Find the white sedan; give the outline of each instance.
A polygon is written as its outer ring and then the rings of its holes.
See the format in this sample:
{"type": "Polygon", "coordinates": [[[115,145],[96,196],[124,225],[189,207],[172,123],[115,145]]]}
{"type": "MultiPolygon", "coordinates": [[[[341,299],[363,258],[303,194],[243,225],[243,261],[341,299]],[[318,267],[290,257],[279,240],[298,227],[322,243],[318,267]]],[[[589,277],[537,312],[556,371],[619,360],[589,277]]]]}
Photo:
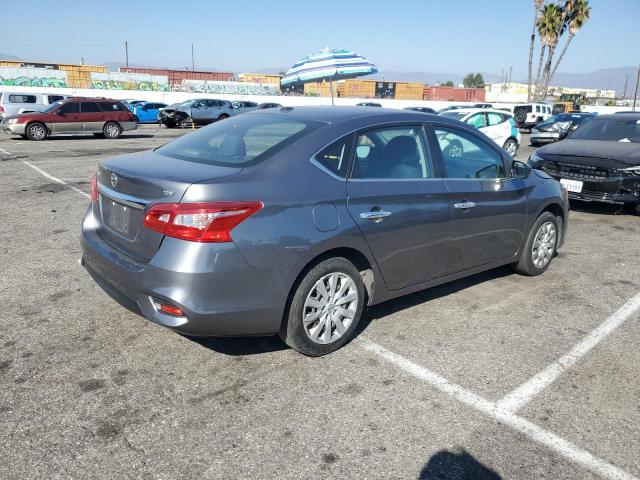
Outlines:
{"type": "Polygon", "coordinates": [[[439,115],[461,121],[478,129],[489,137],[506,151],[510,156],[514,157],[521,143],[521,135],[516,125],[511,113],[505,111],[489,109],[470,108],[468,109],[459,109],[447,111],[439,115]]]}

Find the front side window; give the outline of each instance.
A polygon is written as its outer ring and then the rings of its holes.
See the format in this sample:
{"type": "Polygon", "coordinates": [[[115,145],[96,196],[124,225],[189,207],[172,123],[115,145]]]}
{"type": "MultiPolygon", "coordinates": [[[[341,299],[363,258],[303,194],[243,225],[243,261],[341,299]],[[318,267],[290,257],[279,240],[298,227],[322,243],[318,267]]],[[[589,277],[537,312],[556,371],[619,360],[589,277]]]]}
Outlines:
{"type": "Polygon", "coordinates": [[[475,128],[481,128],[486,127],[486,123],[484,113],[479,113],[470,117],[466,122],[466,123],[475,128]]]}
{"type": "Polygon", "coordinates": [[[70,102],[72,103],[67,103],[63,105],[62,106],[58,111],[60,113],[64,114],[68,114],[79,113],[79,103],[77,102],[70,102]]]}
{"type": "Polygon", "coordinates": [[[422,128],[418,126],[410,126],[408,127],[393,127],[370,131],[358,135],[356,143],[356,156],[352,178],[363,179],[421,179],[434,177],[432,164],[428,156],[422,133],[422,128]]]}
{"type": "Polygon", "coordinates": [[[465,132],[458,130],[442,127],[437,127],[435,131],[444,164],[447,177],[458,179],[493,179],[506,177],[506,171],[501,155],[481,140],[465,132]]]}
{"type": "Polygon", "coordinates": [[[536,113],[540,113],[541,111],[540,107],[538,104],[536,107],[536,113]]]}
{"type": "Polygon", "coordinates": [[[211,125],[181,137],[157,149],[157,153],[167,156],[200,163],[224,166],[245,166],[256,163],[275,153],[294,141],[323,125],[321,122],[292,119],[287,119],[267,114],[261,115],[240,115],[211,125]]]}
{"type": "Polygon", "coordinates": [[[34,95],[9,95],[9,103],[35,104],[36,102],[36,96],[34,95]]]}

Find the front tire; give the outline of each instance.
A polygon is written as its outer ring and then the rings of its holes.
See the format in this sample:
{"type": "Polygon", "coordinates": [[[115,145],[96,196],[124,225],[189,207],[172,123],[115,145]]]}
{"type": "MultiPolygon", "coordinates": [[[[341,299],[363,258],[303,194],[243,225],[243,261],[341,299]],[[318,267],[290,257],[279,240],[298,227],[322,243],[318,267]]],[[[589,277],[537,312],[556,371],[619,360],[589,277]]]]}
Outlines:
{"type": "Polygon", "coordinates": [[[561,228],[559,220],[556,216],[549,212],[543,212],[537,219],[529,233],[529,235],[520,259],[517,263],[513,265],[515,271],[521,275],[532,276],[540,275],[546,271],[555,255],[557,246],[561,233],[561,228]]]}
{"type": "Polygon", "coordinates": [[[28,139],[35,141],[40,141],[45,139],[48,135],[48,131],[46,127],[43,123],[39,122],[31,122],[26,128],[26,135],[28,139]]]}
{"type": "Polygon", "coordinates": [[[103,134],[105,138],[111,139],[115,139],[120,137],[122,130],[119,124],[115,122],[107,122],[103,128],[103,134]]]}
{"type": "Polygon", "coordinates": [[[228,114],[221,114],[218,118],[218,120],[223,120],[230,117],[229,116],[228,114]]]}
{"type": "Polygon", "coordinates": [[[365,289],[361,276],[354,264],[341,256],[322,261],[308,271],[296,286],[279,335],[288,346],[307,356],[321,356],[337,350],[351,339],[362,315],[365,301],[365,289]]]}

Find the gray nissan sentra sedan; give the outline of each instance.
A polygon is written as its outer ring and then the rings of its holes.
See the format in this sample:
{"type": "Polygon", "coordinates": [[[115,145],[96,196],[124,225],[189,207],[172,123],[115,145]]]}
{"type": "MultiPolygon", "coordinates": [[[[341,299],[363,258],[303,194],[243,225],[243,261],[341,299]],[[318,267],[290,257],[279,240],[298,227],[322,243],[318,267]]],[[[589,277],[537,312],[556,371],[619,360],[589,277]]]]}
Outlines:
{"type": "Polygon", "coordinates": [[[264,110],[233,117],[181,137],[157,149],[102,161],[92,183],[92,199],[82,226],[83,265],[102,288],[118,302],[154,322],[185,334],[197,336],[279,334],[287,344],[306,355],[319,356],[338,349],[353,336],[364,307],[509,263],[520,274],[535,275],[545,272],[566,235],[568,215],[567,193],[555,179],[513,159],[481,132],[455,120],[410,111],[348,107],[306,107],[264,110]]]}

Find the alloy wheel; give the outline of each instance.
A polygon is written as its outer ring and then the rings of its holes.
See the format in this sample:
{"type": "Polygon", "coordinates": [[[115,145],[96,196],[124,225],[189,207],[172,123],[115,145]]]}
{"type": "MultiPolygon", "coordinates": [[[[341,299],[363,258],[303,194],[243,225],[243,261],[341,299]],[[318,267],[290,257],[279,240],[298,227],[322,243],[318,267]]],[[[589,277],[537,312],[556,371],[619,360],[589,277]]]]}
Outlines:
{"type": "Polygon", "coordinates": [[[304,329],[307,335],[314,343],[323,344],[333,343],[344,335],[351,325],[355,317],[358,308],[359,296],[354,280],[347,274],[340,272],[333,272],[320,278],[312,287],[305,301],[302,313],[302,318],[304,329]]]}
{"type": "Polygon", "coordinates": [[[541,225],[536,234],[532,247],[532,261],[536,268],[544,268],[551,260],[555,251],[557,234],[557,228],[553,222],[548,221],[541,225]]]}
{"type": "Polygon", "coordinates": [[[118,136],[119,132],[119,129],[117,125],[113,124],[108,124],[105,128],[105,134],[109,137],[114,137],[118,136]]]}
{"type": "Polygon", "coordinates": [[[30,135],[33,139],[38,140],[43,139],[46,135],[46,130],[44,126],[40,124],[36,123],[29,126],[29,131],[30,135]]]}

